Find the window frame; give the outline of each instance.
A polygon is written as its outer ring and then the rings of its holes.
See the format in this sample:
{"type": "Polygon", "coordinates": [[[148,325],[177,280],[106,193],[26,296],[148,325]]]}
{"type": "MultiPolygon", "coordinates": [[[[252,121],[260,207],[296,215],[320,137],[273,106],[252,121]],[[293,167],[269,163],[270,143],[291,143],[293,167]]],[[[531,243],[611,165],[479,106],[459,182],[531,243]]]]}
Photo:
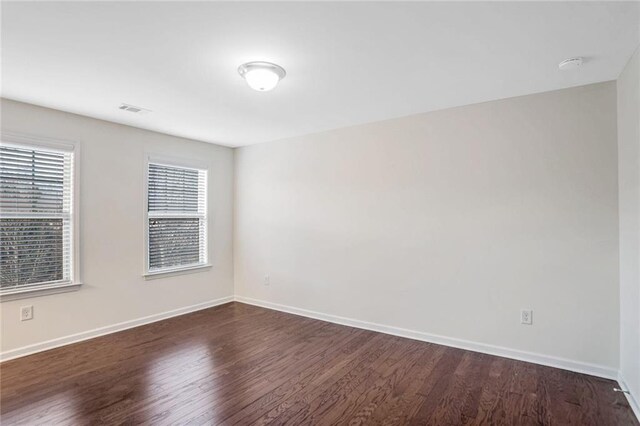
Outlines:
{"type": "Polygon", "coordinates": [[[76,291],[82,286],[81,273],[81,250],[80,205],[80,144],[76,142],[7,131],[1,131],[0,136],[0,145],[19,148],[59,152],[72,153],[72,166],[73,170],[72,183],[73,187],[71,204],[72,204],[70,223],[71,231],[70,242],[72,246],[70,252],[72,266],[69,272],[71,276],[69,280],[57,282],[50,282],[39,284],[31,284],[24,287],[7,290],[0,289],[0,302],[72,291],[76,291]]]}
{"type": "Polygon", "coordinates": [[[201,272],[212,267],[211,260],[211,252],[209,248],[209,224],[210,220],[209,203],[209,169],[208,164],[198,160],[165,156],[145,153],[144,172],[144,194],[143,205],[144,243],[143,276],[146,280],[191,273],[201,272]],[[149,270],[149,219],[150,219],[148,207],[149,199],[149,164],[155,164],[165,166],[197,170],[206,172],[205,205],[205,215],[190,215],[187,217],[197,217],[205,221],[205,261],[204,263],[166,268],[159,270],[149,270]]]}

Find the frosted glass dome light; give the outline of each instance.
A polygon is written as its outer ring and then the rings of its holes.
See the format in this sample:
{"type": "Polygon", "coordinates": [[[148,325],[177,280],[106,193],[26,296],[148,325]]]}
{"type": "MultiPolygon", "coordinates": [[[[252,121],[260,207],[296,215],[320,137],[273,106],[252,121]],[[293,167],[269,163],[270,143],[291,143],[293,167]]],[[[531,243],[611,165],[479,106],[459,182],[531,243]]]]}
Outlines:
{"type": "Polygon", "coordinates": [[[251,62],[240,65],[238,69],[239,74],[243,77],[251,88],[258,91],[269,91],[276,87],[279,81],[285,77],[286,73],[283,68],[275,64],[267,62],[251,62]]]}

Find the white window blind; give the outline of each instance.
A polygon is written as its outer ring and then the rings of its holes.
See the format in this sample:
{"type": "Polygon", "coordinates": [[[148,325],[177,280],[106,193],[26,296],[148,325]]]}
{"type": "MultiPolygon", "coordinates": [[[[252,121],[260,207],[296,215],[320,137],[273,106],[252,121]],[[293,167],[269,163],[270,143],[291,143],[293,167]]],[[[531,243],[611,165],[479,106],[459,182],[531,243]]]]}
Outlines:
{"type": "Polygon", "coordinates": [[[150,162],[148,166],[147,234],[148,238],[147,257],[147,269],[149,273],[175,270],[207,264],[207,170],[166,165],[150,162]]]}
{"type": "Polygon", "coordinates": [[[0,289],[2,293],[7,293],[44,286],[69,283],[73,281],[73,192],[73,152],[23,146],[4,145],[0,146],[0,289]]]}

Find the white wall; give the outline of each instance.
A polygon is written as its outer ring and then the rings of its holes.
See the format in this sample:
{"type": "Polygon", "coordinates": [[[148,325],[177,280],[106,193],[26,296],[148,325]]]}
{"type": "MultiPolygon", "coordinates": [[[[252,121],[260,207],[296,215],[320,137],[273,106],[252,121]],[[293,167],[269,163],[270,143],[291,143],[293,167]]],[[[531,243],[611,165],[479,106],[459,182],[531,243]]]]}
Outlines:
{"type": "Polygon", "coordinates": [[[8,100],[2,100],[2,130],[38,136],[79,142],[81,146],[80,177],[81,260],[83,287],[77,292],[51,295],[1,303],[2,335],[1,350],[5,352],[33,344],[202,303],[233,295],[232,221],[233,211],[233,151],[229,148],[179,138],[8,100]],[[207,271],[146,281],[143,277],[144,239],[144,179],[145,157],[146,152],[162,155],[207,161],[209,166],[209,210],[210,216],[209,239],[210,259],[214,266],[207,271]],[[34,320],[19,322],[19,306],[34,305],[34,320]]]}
{"type": "Polygon", "coordinates": [[[616,84],[610,82],[451,109],[236,149],[235,175],[236,195],[234,245],[236,295],[318,312],[589,363],[616,370],[619,362],[618,229],[616,111],[616,84]],[[525,327],[518,322],[521,308],[534,309],[534,325],[525,327]],[[269,274],[271,285],[263,286],[263,277],[269,274]]]}
{"type": "Polygon", "coordinates": [[[634,397],[637,405],[640,400],[640,52],[636,52],[617,81],[618,107],[618,141],[619,187],[620,235],[620,337],[620,368],[621,376],[634,397]]]}
{"type": "MultiPolygon", "coordinates": [[[[619,362],[632,382],[637,347],[639,289],[622,287],[622,317],[618,297],[618,217],[615,83],[605,83],[440,111],[243,148],[235,154],[236,222],[233,229],[233,151],[228,148],[187,140],[2,99],[2,130],[74,141],[81,143],[81,206],[83,285],[81,291],[1,303],[2,352],[94,329],[234,295],[234,254],[236,295],[334,315],[558,357],[615,369],[619,362]],[[209,271],[148,281],[143,279],[144,152],[210,161],[210,246],[213,268],[209,271]],[[29,304],[35,306],[35,320],[18,321],[18,307],[29,304]],[[534,326],[519,325],[519,310],[534,308],[534,326]],[[618,354],[619,318],[622,318],[622,354],[618,354]],[[262,285],[265,274],[270,274],[271,286],[262,285]]],[[[638,130],[624,114],[637,114],[637,64],[637,54],[619,81],[621,188],[621,278],[633,273],[633,227],[638,216],[637,179],[638,130]],[[631,191],[625,191],[622,179],[629,179],[631,191]]]]}

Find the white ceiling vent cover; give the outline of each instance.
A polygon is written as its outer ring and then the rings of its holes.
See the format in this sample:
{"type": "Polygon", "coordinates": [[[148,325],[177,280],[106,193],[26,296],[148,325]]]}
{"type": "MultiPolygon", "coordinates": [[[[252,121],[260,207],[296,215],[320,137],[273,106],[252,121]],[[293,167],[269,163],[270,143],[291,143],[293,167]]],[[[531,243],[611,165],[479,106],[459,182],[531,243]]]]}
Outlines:
{"type": "Polygon", "coordinates": [[[139,115],[143,115],[152,112],[151,110],[127,104],[122,103],[118,108],[121,110],[130,112],[135,113],[139,115]]]}

